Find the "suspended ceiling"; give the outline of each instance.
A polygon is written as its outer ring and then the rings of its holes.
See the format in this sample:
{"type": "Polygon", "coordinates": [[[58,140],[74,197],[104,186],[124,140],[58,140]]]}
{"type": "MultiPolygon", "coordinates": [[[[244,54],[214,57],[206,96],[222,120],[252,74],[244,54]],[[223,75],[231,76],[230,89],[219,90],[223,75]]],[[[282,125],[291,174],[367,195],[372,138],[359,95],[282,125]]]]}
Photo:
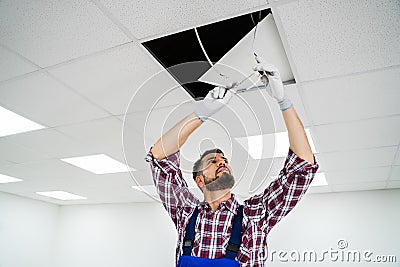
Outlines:
{"type": "MultiPolygon", "coordinates": [[[[285,87],[306,127],[310,129],[317,151],[317,159],[329,185],[310,188],[310,193],[323,193],[343,191],[376,190],[400,187],[400,106],[397,101],[400,97],[400,6],[398,0],[340,1],[233,1],[182,2],[178,1],[121,1],[95,0],[94,1],[0,1],[0,106],[45,126],[41,130],[0,137],[0,173],[22,179],[22,182],[0,184],[0,191],[62,205],[154,201],[151,197],[130,187],[136,184],[128,173],[96,175],[61,161],[60,159],[103,153],[123,163],[122,142],[123,122],[127,111],[124,135],[124,146],[128,161],[138,170],[132,173],[137,184],[151,185],[150,171],[143,158],[149,148],[165,130],[180,118],[192,110],[193,99],[149,54],[141,44],[146,41],[266,8],[271,9],[296,82],[285,87]],[[62,201],[38,195],[34,192],[62,190],[87,197],[86,200],[62,201]]],[[[246,151],[235,141],[235,137],[284,131],[285,127],[276,104],[262,91],[253,91],[232,100],[232,109],[224,109],[214,118],[222,124],[212,122],[204,124],[193,135],[183,149],[182,169],[189,170],[198,151],[214,143],[228,151],[235,172],[242,177],[236,189],[238,196],[247,197],[254,186],[267,182],[278,172],[285,158],[250,160],[246,151]]],[[[191,186],[190,172],[183,172],[191,186]]]]}

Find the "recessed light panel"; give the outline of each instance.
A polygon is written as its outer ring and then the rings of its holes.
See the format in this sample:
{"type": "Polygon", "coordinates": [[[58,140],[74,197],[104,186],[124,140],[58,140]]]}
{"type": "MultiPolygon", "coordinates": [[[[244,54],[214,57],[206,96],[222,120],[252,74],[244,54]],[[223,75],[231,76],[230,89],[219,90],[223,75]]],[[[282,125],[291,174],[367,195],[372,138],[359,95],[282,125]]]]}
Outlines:
{"type": "Polygon", "coordinates": [[[319,172],[317,173],[316,173],[314,178],[311,184],[311,186],[321,186],[328,185],[327,181],[326,180],[325,174],[323,172],[319,172]]]}
{"type": "Polygon", "coordinates": [[[128,166],[120,162],[115,160],[108,156],[104,154],[98,154],[100,155],[95,155],[79,157],[60,159],[63,161],[96,174],[118,173],[121,172],[136,171],[132,168],[128,169],[128,166]]]}
{"type": "Polygon", "coordinates": [[[53,198],[63,200],[77,200],[86,199],[88,198],[84,197],[67,192],[63,191],[49,191],[45,192],[36,192],[36,194],[37,194],[53,198]]]}
{"type": "MultiPolygon", "coordinates": [[[[234,138],[249,154],[253,159],[258,159],[280,157],[286,157],[290,145],[289,143],[288,132],[279,132],[279,133],[259,135],[244,137],[234,138]]],[[[313,153],[317,153],[309,129],[305,129],[308,140],[312,149],[313,153]]]]}
{"type": "Polygon", "coordinates": [[[45,126],[43,126],[32,121],[28,119],[4,108],[0,106],[0,136],[5,136],[19,133],[31,131],[45,128],[45,126]]]}
{"type": "Polygon", "coordinates": [[[0,183],[6,183],[19,182],[24,180],[20,179],[9,176],[1,174],[0,175],[0,183]]]}

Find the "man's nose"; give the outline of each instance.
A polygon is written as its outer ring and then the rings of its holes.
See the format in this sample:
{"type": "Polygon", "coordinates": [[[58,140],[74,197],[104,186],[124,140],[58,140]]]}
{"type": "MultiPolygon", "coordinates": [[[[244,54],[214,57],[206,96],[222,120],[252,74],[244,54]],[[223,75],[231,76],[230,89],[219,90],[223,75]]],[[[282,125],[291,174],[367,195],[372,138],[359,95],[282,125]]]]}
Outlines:
{"type": "Polygon", "coordinates": [[[224,160],[220,160],[218,163],[218,166],[226,166],[225,161],[224,160]]]}

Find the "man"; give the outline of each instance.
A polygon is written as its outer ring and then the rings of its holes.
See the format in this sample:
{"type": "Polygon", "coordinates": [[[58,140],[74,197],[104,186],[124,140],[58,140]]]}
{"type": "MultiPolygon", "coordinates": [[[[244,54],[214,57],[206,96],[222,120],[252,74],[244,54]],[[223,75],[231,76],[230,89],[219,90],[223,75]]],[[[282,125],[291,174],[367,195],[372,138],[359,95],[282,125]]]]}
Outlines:
{"type": "Polygon", "coordinates": [[[264,84],[270,83],[266,90],[279,104],[288,132],[290,147],[284,166],[276,180],[272,181],[262,194],[256,195],[245,201],[242,208],[231,191],[234,184],[234,178],[228,161],[221,150],[217,149],[206,151],[194,165],[193,177],[204,195],[204,201],[200,202],[189,190],[179,167],[179,150],[193,131],[230,101],[233,93],[226,88],[217,87],[210,91],[204,100],[200,102],[194,111],[178,123],[166,133],[154,144],[146,158],[150,162],[155,184],[164,206],[171,217],[177,229],[178,237],[176,252],[178,266],[264,266],[267,255],[266,250],[267,243],[266,237],[274,225],[290,212],[307,190],[318,168],[309,144],[302,124],[291,102],[285,95],[279,72],[273,65],[258,60],[254,70],[262,74],[261,79],[264,84]],[[235,244],[234,239],[239,240],[235,244]]]}

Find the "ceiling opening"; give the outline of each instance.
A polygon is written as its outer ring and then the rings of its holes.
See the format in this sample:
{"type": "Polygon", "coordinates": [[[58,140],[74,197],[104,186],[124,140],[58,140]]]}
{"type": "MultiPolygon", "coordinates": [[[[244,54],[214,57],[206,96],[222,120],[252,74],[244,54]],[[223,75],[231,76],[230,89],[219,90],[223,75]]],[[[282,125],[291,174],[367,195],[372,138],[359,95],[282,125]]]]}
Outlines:
{"type": "MultiPolygon", "coordinates": [[[[196,36],[196,31],[194,28],[141,43],[151,54],[183,87],[194,99],[201,99],[216,85],[228,84],[225,80],[221,80],[221,71],[225,73],[229,73],[230,82],[242,80],[251,71],[255,61],[250,48],[255,46],[253,37],[259,38],[267,43],[265,47],[258,45],[260,52],[267,51],[271,51],[274,56],[268,55],[269,59],[274,59],[273,63],[279,68],[285,69],[284,74],[287,72],[289,75],[281,75],[285,82],[294,80],[284,49],[272,17],[271,9],[265,9],[195,28],[202,44],[196,36]],[[269,36],[261,36],[263,31],[260,27],[265,27],[264,32],[269,36]],[[209,58],[209,62],[203,51],[201,45],[209,58]],[[254,35],[255,26],[259,23],[257,27],[256,35],[254,35]],[[183,64],[189,62],[196,62],[198,63],[183,64]],[[217,67],[220,60],[222,65],[217,67]],[[258,23],[267,20],[269,22],[258,23]],[[269,44],[273,38],[272,45],[269,44]],[[273,50],[267,47],[272,46],[273,50]],[[211,61],[214,67],[209,63],[211,61]],[[242,59],[246,56],[246,60],[242,59]],[[226,68],[227,65],[231,67],[226,68]]],[[[252,83],[257,82],[254,79],[252,83]]]]}

